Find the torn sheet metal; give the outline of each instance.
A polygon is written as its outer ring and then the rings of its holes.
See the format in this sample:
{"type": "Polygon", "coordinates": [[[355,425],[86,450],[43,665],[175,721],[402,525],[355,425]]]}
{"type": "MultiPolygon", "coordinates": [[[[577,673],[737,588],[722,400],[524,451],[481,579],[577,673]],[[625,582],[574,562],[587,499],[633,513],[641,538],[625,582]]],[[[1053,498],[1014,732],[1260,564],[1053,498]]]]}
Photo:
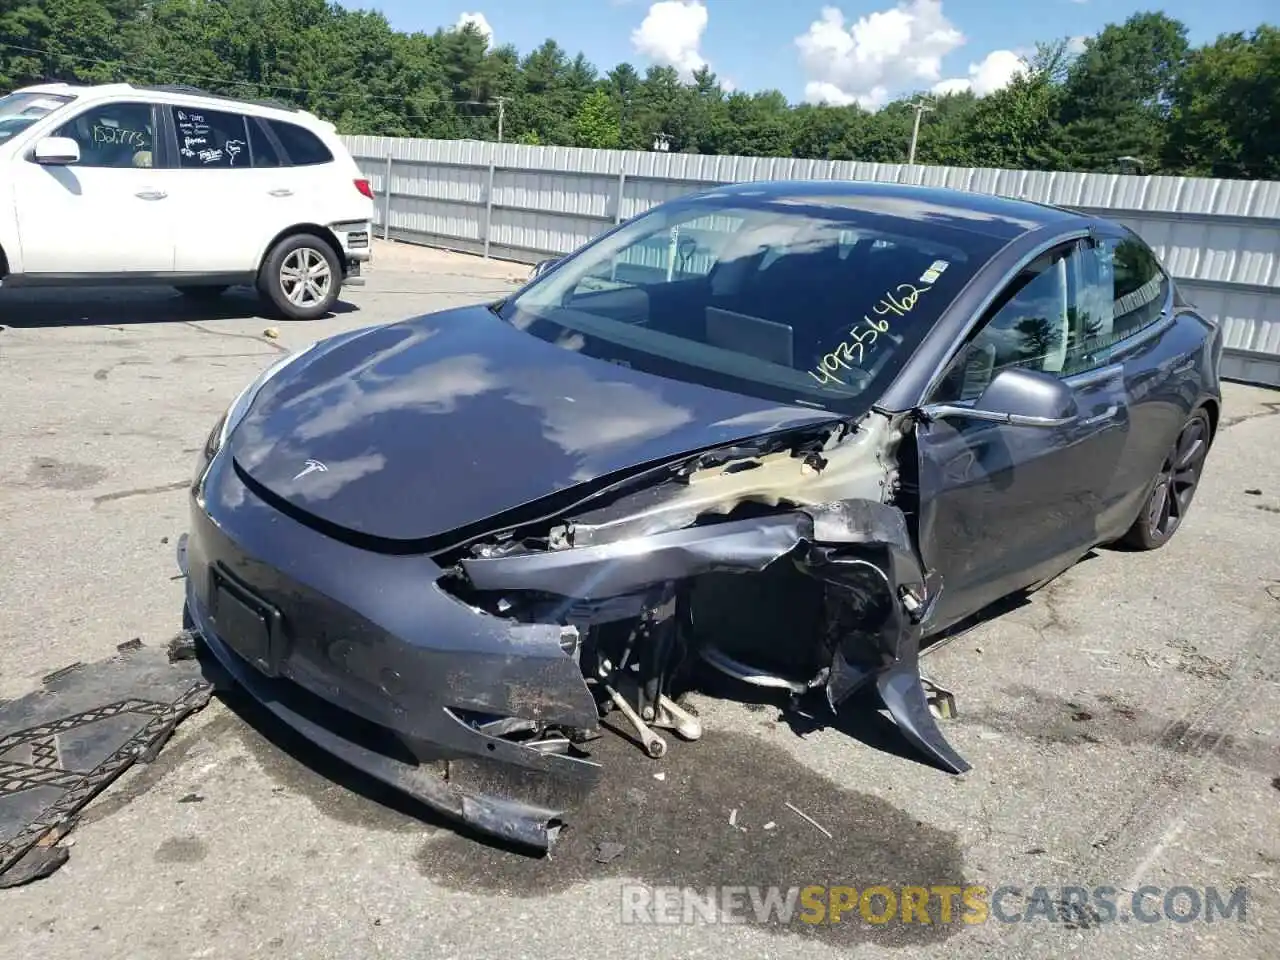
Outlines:
{"type": "Polygon", "coordinates": [[[883,701],[906,738],[942,768],[959,774],[970,767],[945,740],[930,711],[919,674],[919,649],[943,585],[925,572],[915,550],[904,514],[897,507],[870,500],[850,500],[807,506],[794,512],[702,525],[584,546],[465,559],[459,564],[473,588],[483,591],[537,591],[585,601],[596,601],[710,573],[756,573],[790,555],[801,569],[828,585],[827,618],[832,660],[826,683],[829,704],[834,711],[855,689],[874,679],[883,701]]]}
{"type": "Polygon", "coordinates": [[[575,549],[462,560],[460,564],[473,587],[479,590],[537,590],[583,600],[597,600],[644,589],[665,582],[712,572],[758,572],[795,548],[811,533],[811,523],[805,515],[784,514],[749,520],[724,522],[575,549]]]}
{"type": "Polygon", "coordinates": [[[78,811],[134,763],[149,761],[179,723],[207,703],[213,691],[194,659],[171,663],[165,649],[123,644],[118,655],[95,663],[77,664],[48,677],[42,690],[0,705],[0,887],[13,886],[49,875],[66,861],[66,849],[55,844],[74,824],[78,811]]]}

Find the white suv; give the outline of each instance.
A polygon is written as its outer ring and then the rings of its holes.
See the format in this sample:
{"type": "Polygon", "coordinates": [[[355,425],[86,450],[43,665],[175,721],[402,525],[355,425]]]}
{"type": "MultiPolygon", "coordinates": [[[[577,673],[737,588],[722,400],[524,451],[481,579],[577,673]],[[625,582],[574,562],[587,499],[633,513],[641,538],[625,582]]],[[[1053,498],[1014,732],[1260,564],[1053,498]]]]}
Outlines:
{"type": "Polygon", "coordinates": [[[193,297],[216,296],[233,284],[252,283],[279,313],[293,319],[313,319],[329,312],[343,283],[356,278],[371,255],[372,189],[328,122],[294,108],[224,98],[183,87],[42,85],[25,88],[0,98],[0,283],[6,286],[137,283],[170,285],[193,297]]]}

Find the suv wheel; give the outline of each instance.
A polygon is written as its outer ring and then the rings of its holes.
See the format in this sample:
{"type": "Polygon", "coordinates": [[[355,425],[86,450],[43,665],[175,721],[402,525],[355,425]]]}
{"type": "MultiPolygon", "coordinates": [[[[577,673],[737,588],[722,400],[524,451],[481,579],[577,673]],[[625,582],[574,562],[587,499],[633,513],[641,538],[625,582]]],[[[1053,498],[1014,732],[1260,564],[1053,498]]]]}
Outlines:
{"type": "Polygon", "coordinates": [[[228,289],[228,285],[217,285],[189,286],[179,286],[175,288],[181,295],[194,299],[207,300],[215,299],[220,296],[228,289]]]}
{"type": "Polygon", "coordinates": [[[288,236],[269,251],[259,277],[259,290],[283,316],[296,320],[313,320],[327,313],[336,301],[341,286],[342,272],[340,260],[327,242],[312,233],[288,236]]]}

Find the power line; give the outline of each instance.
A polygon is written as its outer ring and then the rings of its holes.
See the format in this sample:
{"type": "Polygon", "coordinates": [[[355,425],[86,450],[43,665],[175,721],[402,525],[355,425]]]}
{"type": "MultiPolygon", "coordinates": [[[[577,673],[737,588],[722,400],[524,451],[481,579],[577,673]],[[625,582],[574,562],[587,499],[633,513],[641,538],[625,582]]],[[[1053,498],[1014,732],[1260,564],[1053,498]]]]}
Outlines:
{"type": "MultiPolygon", "coordinates": [[[[0,42],[0,49],[12,50],[51,58],[55,58],[116,68],[126,67],[131,70],[145,72],[155,76],[165,76],[173,79],[229,86],[251,87],[264,90],[341,98],[353,97],[352,91],[317,90],[310,88],[285,86],[256,81],[230,79],[179,73],[168,69],[140,66],[118,60],[114,61],[0,42]]],[[[362,99],[401,103],[428,104],[438,103],[490,107],[501,106],[501,102],[443,98],[420,98],[404,96],[362,94],[357,95],[362,99]]]]}

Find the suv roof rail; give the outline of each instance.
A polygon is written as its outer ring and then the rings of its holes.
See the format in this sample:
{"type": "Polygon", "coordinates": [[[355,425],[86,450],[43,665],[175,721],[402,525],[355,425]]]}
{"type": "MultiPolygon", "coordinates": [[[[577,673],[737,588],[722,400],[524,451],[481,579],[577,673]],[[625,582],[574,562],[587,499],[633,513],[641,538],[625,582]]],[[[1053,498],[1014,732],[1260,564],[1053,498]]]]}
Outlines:
{"type": "Polygon", "coordinates": [[[231,96],[231,95],[214,93],[192,85],[182,84],[173,84],[151,85],[131,84],[134,89],[183,94],[231,102],[251,104],[291,112],[302,112],[300,108],[294,104],[280,100],[267,98],[261,99],[231,96]]]}

